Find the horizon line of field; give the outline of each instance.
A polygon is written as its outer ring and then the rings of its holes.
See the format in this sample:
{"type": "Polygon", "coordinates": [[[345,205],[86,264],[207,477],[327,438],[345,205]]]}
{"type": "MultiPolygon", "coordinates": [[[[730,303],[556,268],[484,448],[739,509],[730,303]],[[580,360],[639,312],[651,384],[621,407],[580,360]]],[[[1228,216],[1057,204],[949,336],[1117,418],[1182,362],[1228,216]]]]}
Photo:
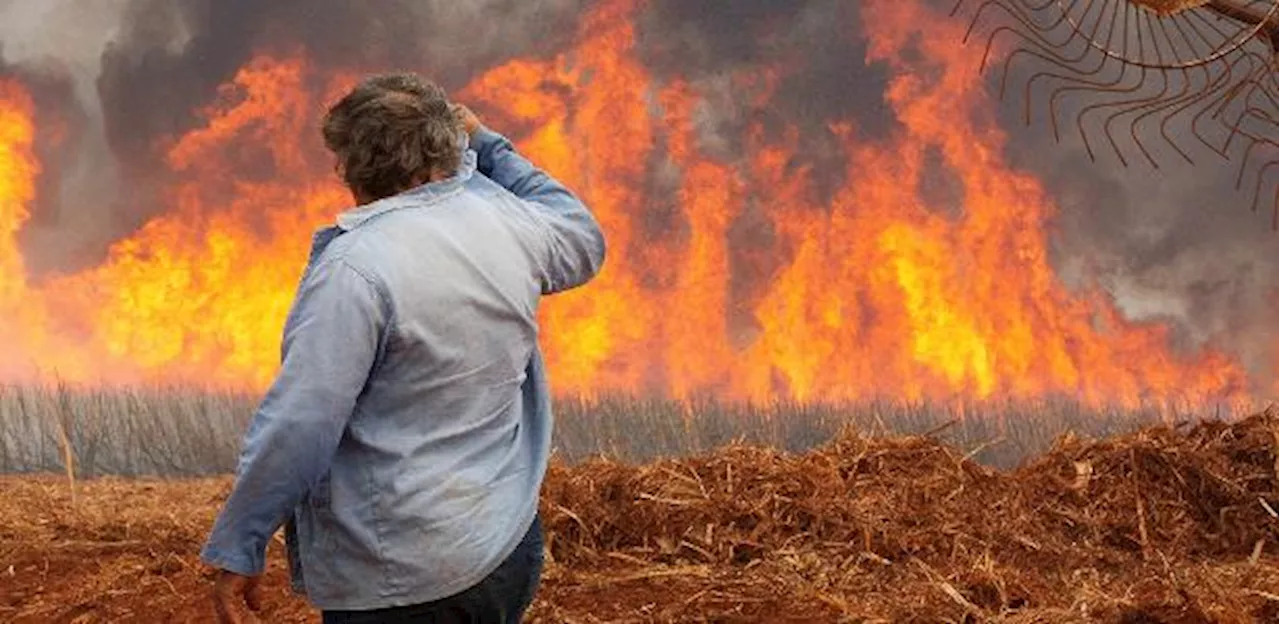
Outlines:
{"type": "MultiPolygon", "coordinates": [[[[1069,432],[1090,437],[1108,437],[1153,424],[1175,425],[1203,420],[1231,420],[1261,411],[1265,406],[1244,404],[1190,405],[1169,402],[1144,408],[1092,406],[1065,398],[946,403],[884,399],[871,401],[806,403],[781,399],[765,405],[706,398],[682,401],[604,393],[596,397],[557,397],[553,441],[558,458],[573,463],[597,456],[634,463],[705,453],[735,442],[772,447],[788,452],[803,452],[827,442],[846,427],[867,436],[932,435],[957,448],[976,461],[1007,469],[1048,449],[1060,435],[1069,432]]],[[[233,473],[242,433],[257,406],[259,393],[178,386],[78,386],[71,384],[24,384],[0,382],[0,472],[64,472],[69,461],[82,476],[113,475],[206,475],[233,473]]]]}
{"type": "MultiPolygon", "coordinates": [[[[1091,400],[1065,392],[1048,392],[1035,396],[1019,396],[1007,395],[976,398],[959,393],[946,400],[928,395],[917,398],[888,394],[873,394],[851,399],[800,399],[781,394],[763,401],[722,395],[710,390],[692,393],[685,397],[677,397],[657,392],[638,392],[611,390],[592,393],[576,393],[553,390],[553,403],[653,402],[683,406],[691,410],[707,406],[725,406],[744,409],[776,409],[780,407],[813,406],[834,409],[863,409],[884,405],[917,407],[921,409],[941,409],[960,418],[983,415],[983,411],[1051,405],[1073,405],[1092,412],[1122,411],[1127,412],[1159,411],[1176,417],[1211,412],[1217,417],[1232,413],[1252,414],[1280,401],[1280,397],[1254,396],[1231,398],[1208,397],[1189,393],[1184,396],[1164,394],[1160,396],[1147,395],[1131,400],[1091,400]]],[[[105,393],[207,395],[230,397],[258,401],[267,391],[227,385],[158,381],[128,382],[79,382],[55,377],[12,380],[0,379],[0,395],[22,389],[43,392],[101,394],[105,393]]]]}

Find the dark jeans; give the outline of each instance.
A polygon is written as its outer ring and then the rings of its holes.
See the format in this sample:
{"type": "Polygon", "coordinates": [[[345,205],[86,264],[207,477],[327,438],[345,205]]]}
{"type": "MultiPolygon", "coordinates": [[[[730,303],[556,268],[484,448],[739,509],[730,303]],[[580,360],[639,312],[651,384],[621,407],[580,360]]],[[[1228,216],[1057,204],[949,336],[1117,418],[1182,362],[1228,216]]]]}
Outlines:
{"type": "Polygon", "coordinates": [[[323,624],[374,624],[417,623],[519,624],[525,611],[531,603],[539,582],[543,563],[543,538],[540,518],[535,516],[533,524],[515,550],[500,566],[476,585],[458,594],[432,602],[415,605],[368,611],[324,611],[323,624]]]}

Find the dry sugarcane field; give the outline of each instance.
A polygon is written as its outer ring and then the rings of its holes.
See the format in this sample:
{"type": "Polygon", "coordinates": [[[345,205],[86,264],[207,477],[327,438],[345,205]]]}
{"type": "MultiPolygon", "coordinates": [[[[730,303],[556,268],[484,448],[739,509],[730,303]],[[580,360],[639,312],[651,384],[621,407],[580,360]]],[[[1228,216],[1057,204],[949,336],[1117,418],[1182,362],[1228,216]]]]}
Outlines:
{"type": "MultiPolygon", "coordinates": [[[[1189,623],[1274,621],[1277,616],[1277,419],[1274,407],[1252,416],[1222,420],[1150,419],[1145,427],[1100,437],[1067,434],[1033,443],[1029,430],[979,431],[974,421],[915,422],[907,409],[847,419],[780,406],[777,413],[719,415],[758,426],[785,417],[808,425],[814,438],[833,428],[828,440],[804,450],[783,449],[798,433],[773,431],[773,439],[740,435],[705,449],[668,449],[671,458],[646,457],[634,449],[616,447],[606,456],[556,457],[543,486],[541,508],[547,536],[545,577],[528,619],[535,622],[1111,622],[1189,623]],[[1023,445],[1026,456],[998,455],[995,448],[1023,445]]],[[[195,435],[166,436],[146,414],[183,404],[160,391],[132,396],[9,388],[0,402],[7,431],[57,419],[35,408],[95,405],[114,432],[146,431],[156,464],[127,479],[100,473],[125,472],[103,451],[77,475],[73,459],[91,448],[88,422],[72,421],[52,428],[48,463],[40,474],[0,476],[0,620],[16,622],[212,621],[211,576],[196,554],[231,483],[229,476],[195,476],[225,467],[191,464],[192,453],[165,448],[195,435]],[[70,443],[73,471],[55,472],[61,440],[70,443]],[[167,467],[172,477],[143,476],[167,467]]],[[[564,409],[558,449],[567,446],[586,413],[616,413],[617,438],[625,427],[673,426],[675,407],[619,402],[564,409]]],[[[270,549],[264,622],[319,621],[303,600],[290,595],[280,543],[270,549]]],[[[191,413],[208,416],[246,399],[186,397],[191,413]]],[[[1059,427],[1076,430],[1102,416],[1070,413],[1058,404],[1059,427]]],[[[11,462],[21,449],[5,446],[11,462]]],[[[36,454],[22,460],[38,467],[36,454]]]]}

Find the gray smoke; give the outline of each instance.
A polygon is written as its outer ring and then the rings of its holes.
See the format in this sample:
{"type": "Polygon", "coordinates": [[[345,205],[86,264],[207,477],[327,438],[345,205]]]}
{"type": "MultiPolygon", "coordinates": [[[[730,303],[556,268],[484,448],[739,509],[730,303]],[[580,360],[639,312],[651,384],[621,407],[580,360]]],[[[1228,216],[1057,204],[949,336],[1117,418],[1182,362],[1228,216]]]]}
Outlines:
{"type": "Polygon", "coordinates": [[[208,100],[214,90],[256,53],[286,53],[300,46],[317,66],[373,70],[409,68],[428,73],[447,88],[459,85],[474,71],[514,55],[532,54],[556,48],[572,30],[575,0],[542,0],[535,2],[496,0],[473,2],[386,0],[363,2],[339,0],[277,0],[269,3],[252,0],[135,0],[126,6],[122,35],[106,46],[98,86],[109,118],[108,135],[115,151],[130,157],[148,149],[148,138],[178,133],[190,127],[192,111],[208,100]]]}
{"type": "Polygon", "coordinates": [[[0,0],[0,73],[16,75],[33,94],[41,133],[36,148],[44,169],[38,188],[39,200],[21,239],[32,267],[36,271],[76,255],[76,250],[101,241],[100,233],[115,231],[110,210],[101,204],[101,198],[114,196],[117,186],[115,162],[104,141],[102,111],[95,87],[103,47],[116,35],[124,0],[103,0],[87,4],[70,0],[0,0]]]}

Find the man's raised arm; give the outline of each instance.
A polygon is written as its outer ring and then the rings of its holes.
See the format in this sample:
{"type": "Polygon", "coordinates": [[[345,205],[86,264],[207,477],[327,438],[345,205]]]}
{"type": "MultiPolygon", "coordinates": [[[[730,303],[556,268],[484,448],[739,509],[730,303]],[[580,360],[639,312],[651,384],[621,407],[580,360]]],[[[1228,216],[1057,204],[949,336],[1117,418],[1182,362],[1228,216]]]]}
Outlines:
{"type": "Polygon", "coordinates": [[[477,152],[477,169],[481,173],[531,205],[548,234],[550,251],[547,267],[548,279],[543,285],[544,295],[574,288],[586,283],[598,273],[606,255],[606,245],[600,225],[582,201],[563,185],[518,153],[506,137],[483,126],[469,110],[459,106],[458,111],[471,138],[471,147],[477,152]]]}

